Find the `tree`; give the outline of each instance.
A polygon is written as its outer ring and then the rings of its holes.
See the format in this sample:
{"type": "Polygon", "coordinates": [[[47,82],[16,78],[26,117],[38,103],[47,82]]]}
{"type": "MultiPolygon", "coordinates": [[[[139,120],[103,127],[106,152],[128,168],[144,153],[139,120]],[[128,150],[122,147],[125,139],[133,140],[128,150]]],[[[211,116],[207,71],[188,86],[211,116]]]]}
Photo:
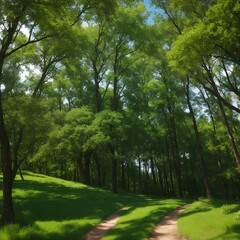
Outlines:
{"type": "MultiPolygon", "coordinates": [[[[0,22],[2,31],[0,35],[1,40],[0,59],[0,84],[2,87],[3,81],[3,75],[8,61],[12,55],[32,44],[39,42],[54,36],[64,36],[65,33],[78,22],[80,18],[85,11],[94,7],[99,6],[99,11],[104,11],[107,9],[105,3],[92,1],[80,2],[76,4],[74,1],[63,1],[59,2],[51,1],[42,4],[38,1],[27,2],[22,0],[17,2],[13,1],[3,2],[0,10],[1,14],[1,18],[0,22]]],[[[12,167],[11,148],[8,134],[6,130],[4,106],[4,101],[1,87],[0,94],[0,133],[1,155],[3,170],[3,210],[1,222],[4,224],[14,222],[15,219],[14,214],[12,200],[12,192],[13,176],[12,167]]],[[[114,1],[107,1],[113,6],[114,1]]]]}

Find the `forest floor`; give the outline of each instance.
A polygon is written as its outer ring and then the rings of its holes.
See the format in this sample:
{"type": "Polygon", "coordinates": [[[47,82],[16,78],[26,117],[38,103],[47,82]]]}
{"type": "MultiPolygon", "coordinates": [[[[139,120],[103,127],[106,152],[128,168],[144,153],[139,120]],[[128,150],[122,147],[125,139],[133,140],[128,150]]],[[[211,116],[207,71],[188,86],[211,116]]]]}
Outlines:
{"type": "MultiPolygon", "coordinates": [[[[149,240],[159,240],[157,239],[166,240],[187,240],[187,238],[181,236],[178,231],[177,226],[177,220],[182,212],[186,209],[188,205],[185,205],[179,208],[178,208],[169,214],[164,217],[155,227],[153,231],[152,235],[149,240]]],[[[110,229],[114,227],[118,220],[119,220],[121,211],[123,209],[120,209],[95,227],[86,234],[82,239],[83,240],[100,240],[110,229]]]]}

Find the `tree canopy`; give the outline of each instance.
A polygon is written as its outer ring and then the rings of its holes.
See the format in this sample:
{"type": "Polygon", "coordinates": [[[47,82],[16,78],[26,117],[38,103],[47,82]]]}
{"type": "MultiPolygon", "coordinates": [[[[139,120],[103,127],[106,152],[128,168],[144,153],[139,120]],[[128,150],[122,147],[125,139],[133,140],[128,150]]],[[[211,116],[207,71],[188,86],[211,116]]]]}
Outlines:
{"type": "Polygon", "coordinates": [[[76,0],[64,1],[48,0],[42,1],[13,0],[0,2],[0,133],[0,160],[3,177],[3,208],[1,220],[2,224],[14,222],[15,216],[13,208],[12,193],[14,178],[23,169],[110,189],[114,192],[124,191],[145,194],[153,194],[164,197],[196,197],[203,196],[235,199],[239,197],[240,170],[239,139],[238,135],[240,106],[239,98],[240,64],[240,18],[240,3],[236,0],[181,1],[173,0],[150,1],[157,11],[154,18],[141,0],[122,1],[110,0],[76,0]]]}

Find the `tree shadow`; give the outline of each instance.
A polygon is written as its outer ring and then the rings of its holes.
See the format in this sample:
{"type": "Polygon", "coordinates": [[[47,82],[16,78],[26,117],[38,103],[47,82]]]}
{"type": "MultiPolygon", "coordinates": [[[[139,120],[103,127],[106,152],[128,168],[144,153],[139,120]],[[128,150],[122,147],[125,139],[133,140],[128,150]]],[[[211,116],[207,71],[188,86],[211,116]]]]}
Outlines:
{"type": "Polygon", "coordinates": [[[235,240],[239,239],[240,229],[240,224],[233,224],[235,225],[227,226],[226,228],[226,232],[224,233],[209,239],[210,240],[235,240]]]}
{"type": "MultiPolygon", "coordinates": [[[[78,239],[87,231],[100,221],[108,216],[113,212],[117,210],[122,206],[120,195],[115,195],[110,192],[94,188],[89,187],[75,183],[69,182],[69,186],[64,186],[65,180],[62,185],[60,180],[56,183],[46,176],[42,175],[34,175],[41,181],[26,178],[26,175],[32,176],[32,174],[25,174],[26,180],[22,181],[17,179],[14,183],[13,193],[14,207],[17,222],[22,227],[17,230],[13,227],[6,230],[12,235],[11,230],[19,231],[19,234],[16,239],[23,240],[23,239],[50,240],[54,239],[71,240],[78,239]],[[51,228],[56,225],[56,229],[51,228]],[[47,225],[49,222],[49,229],[47,225]]],[[[2,205],[0,200],[0,207],[2,205]]]]}
{"type": "MultiPolygon", "coordinates": [[[[154,211],[148,216],[133,222],[129,220],[122,222],[122,226],[128,225],[129,229],[126,234],[130,236],[124,239],[137,239],[142,236],[151,233],[152,229],[157,221],[168,212],[172,211],[176,206],[176,204],[180,204],[184,202],[180,200],[161,200],[139,195],[123,195],[113,194],[108,191],[89,187],[69,182],[69,186],[64,180],[56,182],[47,176],[37,174],[25,173],[25,180],[15,180],[13,193],[14,197],[14,205],[17,221],[21,226],[21,237],[17,236],[19,240],[27,239],[46,240],[54,239],[65,240],[70,240],[78,239],[82,236],[96,224],[110,215],[123,206],[128,206],[121,214],[122,216],[129,215],[138,208],[141,208],[158,205],[159,210],[154,211]],[[139,225],[144,230],[139,233],[139,225]],[[50,229],[54,224],[56,225],[56,229],[50,229]],[[47,225],[49,221],[49,230],[47,225]],[[34,179],[36,176],[38,179],[34,179]]],[[[115,231],[123,232],[123,230],[116,229],[115,231]]]]}
{"type": "MultiPolygon", "coordinates": [[[[159,198],[158,201],[145,201],[130,207],[126,210],[122,212],[121,216],[122,216],[118,223],[116,227],[112,229],[108,232],[107,236],[112,236],[113,239],[123,240],[128,239],[128,240],[145,239],[149,238],[155,225],[166,215],[170,212],[177,208],[177,203],[173,204],[167,204],[167,202],[162,202],[159,198]],[[143,212],[145,208],[151,207],[158,206],[158,208],[154,210],[150,211],[148,215],[141,217],[136,216],[136,219],[131,219],[131,214],[136,210],[142,209],[143,212]]],[[[181,200],[180,203],[184,203],[181,200]]]]}

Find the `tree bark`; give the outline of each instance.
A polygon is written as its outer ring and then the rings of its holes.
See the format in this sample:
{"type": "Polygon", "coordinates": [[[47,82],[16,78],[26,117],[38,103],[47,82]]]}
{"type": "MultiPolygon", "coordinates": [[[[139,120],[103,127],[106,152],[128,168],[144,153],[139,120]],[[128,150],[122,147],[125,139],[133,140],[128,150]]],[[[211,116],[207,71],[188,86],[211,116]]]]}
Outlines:
{"type": "Polygon", "coordinates": [[[150,159],[151,167],[151,171],[154,185],[156,185],[157,184],[155,171],[154,164],[154,160],[152,156],[150,159]]]}
{"type": "Polygon", "coordinates": [[[112,156],[111,157],[112,175],[112,192],[117,193],[117,163],[115,150],[113,146],[109,146],[110,150],[112,156]]]}
{"type": "Polygon", "coordinates": [[[186,91],[187,102],[190,113],[192,120],[195,136],[196,142],[197,152],[200,163],[200,165],[201,173],[205,189],[207,196],[210,200],[213,196],[212,191],[210,187],[207,171],[206,166],[203,150],[202,146],[202,142],[201,142],[199,133],[197,123],[194,112],[192,106],[190,98],[189,87],[189,79],[187,78],[185,83],[186,91]]]}
{"type": "Polygon", "coordinates": [[[91,183],[91,176],[90,171],[91,155],[92,155],[90,151],[89,153],[88,151],[84,153],[84,167],[85,165],[84,170],[84,184],[89,185],[90,187],[91,183]]]}
{"type": "Polygon", "coordinates": [[[181,169],[180,160],[178,143],[176,130],[175,121],[174,117],[170,111],[170,136],[172,144],[172,151],[174,167],[176,180],[176,189],[177,197],[179,198],[183,198],[182,184],[181,179],[181,169]]]}
{"type": "Polygon", "coordinates": [[[97,172],[98,186],[101,187],[102,187],[101,171],[101,170],[99,158],[97,152],[94,152],[94,158],[96,166],[97,172]]]}
{"type": "MultiPolygon", "coordinates": [[[[13,205],[12,198],[13,176],[12,171],[12,164],[10,144],[8,136],[5,127],[4,119],[3,106],[2,93],[0,88],[0,133],[1,155],[3,171],[3,207],[1,220],[1,224],[13,223],[15,220],[13,205]]],[[[19,22],[20,16],[16,16],[9,24],[7,34],[4,39],[3,37],[1,43],[2,45],[0,51],[0,85],[2,82],[2,77],[3,71],[4,61],[7,55],[7,51],[12,42],[15,33],[19,22]]],[[[24,11],[25,7],[22,10],[24,11]]]]}
{"type": "Polygon", "coordinates": [[[112,160],[112,191],[115,193],[117,193],[117,162],[115,157],[113,155],[112,160]]]}
{"type": "Polygon", "coordinates": [[[138,157],[138,181],[139,189],[138,190],[140,194],[142,190],[141,172],[141,160],[139,155],[138,157]]]}
{"type": "Polygon", "coordinates": [[[2,94],[0,89],[0,132],[1,154],[2,163],[3,181],[3,207],[2,211],[1,224],[15,223],[15,218],[13,206],[12,195],[13,180],[12,163],[10,145],[8,137],[5,129],[4,122],[2,103],[2,94]]]}
{"type": "Polygon", "coordinates": [[[125,165],[123,161],[121,164],[121,186],[122,190],[126,190],[126,186],[125,173],[125,165]]]}
{"type": "Polygon", "coordinates": [[[221,101],[218,98],[218,106],[219,106],[223,121],[230,143],[231,144],[235,159],[236,165],[238,167],[240,167],[240,157],[238,149],[231,129],[226,115],[224,107],[221,101]]]}

